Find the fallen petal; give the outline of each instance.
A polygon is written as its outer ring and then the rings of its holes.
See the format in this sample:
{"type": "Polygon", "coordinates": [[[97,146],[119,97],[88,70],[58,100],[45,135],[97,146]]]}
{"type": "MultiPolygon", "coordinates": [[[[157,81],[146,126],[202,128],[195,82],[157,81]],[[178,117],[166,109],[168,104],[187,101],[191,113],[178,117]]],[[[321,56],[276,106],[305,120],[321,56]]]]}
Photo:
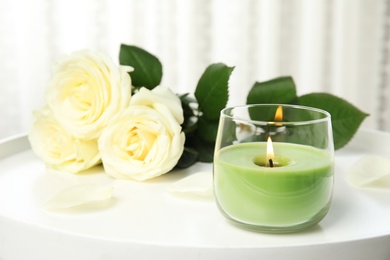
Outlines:
{"type": "Polygon", "coordinates": [[[197,195],[206,196],[212,196],[213,194],[212,181],[212,173],[208,172],[200,172],[193,174],[182,179],[174,183],[170,186],[168,187],[168,191],[175,193],[181,193],[197,195]]]}
{"type": "Polygon", "coordinates": [[[371,155],[372,156],[366,156],[362,158],[353,165],[350,169],[346,176],[348,181],[352,184],[356,186],[365,187],[378,187],[382,188],[386,186],[390,189],[389,177],[390,179],[390,158],[383,157],[371,155]]]}
{"type": "Polygon", "coordinates": [[[81,185],[74,186],[61,191],[52,197],[48,200],[45,206],[48,209],[63,209],[75,207],[94,202],[106,200],[111,198],[113,191],[113,187],[109,187],[101,185],[89,184],[79,184],[81,185]]]}

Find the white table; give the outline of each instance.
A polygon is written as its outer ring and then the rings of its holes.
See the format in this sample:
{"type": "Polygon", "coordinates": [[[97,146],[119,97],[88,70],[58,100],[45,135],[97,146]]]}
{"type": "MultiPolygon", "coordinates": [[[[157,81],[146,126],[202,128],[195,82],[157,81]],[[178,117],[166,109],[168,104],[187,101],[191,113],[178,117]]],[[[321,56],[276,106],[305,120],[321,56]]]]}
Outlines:
{"type": "Polygon", "coordinates": [[[165,190],[170,184],[192,173],[199,171],[211,171],[212,164],[197,164],[189,169],[173,172],[153,180],[145,182],[123,181],[111,179],[104,174],[102,168],[98,167],[83,175],[47,172],[43,163],[32,152],[25,136],[15,137],[0,143],[0,260],[37,260],[54,259],[58,260],[137,259],[274,259],[317,259],[362,259],[390,260],[390,190],[359,189],[348,184],[344,175],[351,165],[362,156],[373,153],[390,156],[390,134],[362,129],[349,145],[336,153],[336,169],[334,197],[330,212],[321,223],[310,229],[300,233],[277,235],[257,233],[240,229],[226,221],[217,208],[213,198],[204,198],[192,196],[177,196],[165,190]],[[100,183],[114,185],[114,199],[104,205],[61,212],[49,212],[44,210],[42,206],[49,197],[62,189],[80,183],[100,183]]]}

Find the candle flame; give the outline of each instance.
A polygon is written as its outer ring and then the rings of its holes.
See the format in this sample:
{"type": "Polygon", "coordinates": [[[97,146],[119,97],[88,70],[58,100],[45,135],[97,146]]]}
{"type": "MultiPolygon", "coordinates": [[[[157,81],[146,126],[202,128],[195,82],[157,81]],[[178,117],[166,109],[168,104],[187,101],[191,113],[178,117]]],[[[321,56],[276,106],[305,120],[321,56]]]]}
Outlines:
{"type": "Polygon", "coordinates": [[[275,158],[274,153],[272,142],[272,140],[270,136],[269,136],[267,140],[267,147],[266,158],[268,163],[271,159],[273,162],[275,158]]]}
{"type": "Polygon", "coordinates": [[[279,105],[275,113],[274,121],[277,121],[275,122],[279,121],[279,122],[283,120],[283,110],[282,106],[279,105]]]}

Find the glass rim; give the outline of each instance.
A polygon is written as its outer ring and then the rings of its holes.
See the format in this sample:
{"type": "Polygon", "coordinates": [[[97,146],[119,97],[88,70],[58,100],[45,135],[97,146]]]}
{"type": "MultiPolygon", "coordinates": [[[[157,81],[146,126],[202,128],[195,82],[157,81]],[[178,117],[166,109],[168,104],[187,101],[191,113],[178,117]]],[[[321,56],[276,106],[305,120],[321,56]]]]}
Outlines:
{"type": "Polygon", "coordinates": [[[246,104],[248,105],[229,106],[222,109],[220,113],[223,117],[227,118],[240,120],[251,123],[261,125],[277,124],[288,125],[301,125],[314,124],[329,121],[331,122],[331,114],[328,112],[322,109],[307,106],[287,104],[246,104]],[[242,118],[234,116],[227,114],[227,111],[235,109],[255,107],[277,107],[279,106],[286,107],[303,110],[310,110],[325,116],[322,118],[309,120],[297,121],[265,121],[255,120],[248,118],[242,118]]]}

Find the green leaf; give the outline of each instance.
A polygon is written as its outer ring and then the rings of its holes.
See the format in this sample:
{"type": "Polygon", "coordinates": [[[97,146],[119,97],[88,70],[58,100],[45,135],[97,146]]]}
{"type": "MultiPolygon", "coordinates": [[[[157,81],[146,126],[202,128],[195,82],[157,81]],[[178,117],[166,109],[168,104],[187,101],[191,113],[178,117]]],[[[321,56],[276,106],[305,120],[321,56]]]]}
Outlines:
{"type": "Polygon", "coordinates": [[[213,162],[213,158],[214,154],[215,145],[214,141],[213,143],[206,142],[200,139],[195,143],[195,147],[199,153],[198,161],[203,162],[209,162],[209,163],[213,162]]]}
{"type": "Polygon", "coordinates": [[[149,89],[152,89],[160,84],[162,77],[162,65],[158,59],[155,56],[144,50],[135,46],[121,44],[120,49],[119,60],[121,65],[126,65],[130,66],[134,68],[134,72],[131,72],[132,84],[136,87],[145,87],[149,89]]]}
{"type": "Polygon", "coordinates": [[[197,85],[195,92],[195,97],[197,98],[199,105],[199,109],[204,117],[208,120],[216,120],[219,118],[220,112],[226,106],[228,99],[228,84],[229,78],[234,68],[235,67],[229,67],[224,64],[220,63],[216,63],[211,65],[207,67],[205,71],[202,75],[197,85]]]}
{"type": "Polygon", "coordinates": [[[176,165],[176,167],[181,168],[185,168],[189,167],[195,163],[197,161],[199,154],[195,149],[189,147],[185,147],[180,159],[176,165]]]}
{"type": "Polygon", "coordinates": [[[305,95],[298,98],[298,104],[317,108],[327,111],[331,114],[332,122],[333,133],[334,143],[335,149],[339,149],[348,143],[352,138],[356,132],[363,121],[368,115],[360,110],[356,107],[350,103],[338,97],[325,93],[313,93],[305,95]]]}
{"type": "Polygon", "coordinates": [[[294,102],[297,97],[295,84],[291,76],[287,76],[285,77],[281,77],[273,79],[268,81],[262,82],[256,82],[248,94],[247,99],[247,104],[290,104],[294,102]]]}
{"type": "Polygon", "coordinates": [[[182,124],[182,128],[187,137],[189,133],[194,133],[197,128],[197,123],[198,119],[195,114],[194,110],[191,105],[192,104],[197,104],[197,102],[195,98],[190,97],[188,93],[184,94],[179,96],[179,97],[181,101],[182,109],[183,109],[184,121],[182,124]]]}
{"type": "Polygon", "coordinates": [[[195,116],[194,110],[192,109],[191,104],[196,103],[196,101],[195,99],[190,97],[188,93],[184,94],[179,96],[179,97],[181,101],[182,109],[183,107],[183,112],[185,117],[191,117],[195,116]]]}
{"type": "Polygon", "coordinates": [[[200,117],[198,121],[197,136],[198,136],[206,142],[215,143],[216,138],[218,129],[219,121],[220,120],[206,120],[205,118],[201,117],[200,117]]]}

